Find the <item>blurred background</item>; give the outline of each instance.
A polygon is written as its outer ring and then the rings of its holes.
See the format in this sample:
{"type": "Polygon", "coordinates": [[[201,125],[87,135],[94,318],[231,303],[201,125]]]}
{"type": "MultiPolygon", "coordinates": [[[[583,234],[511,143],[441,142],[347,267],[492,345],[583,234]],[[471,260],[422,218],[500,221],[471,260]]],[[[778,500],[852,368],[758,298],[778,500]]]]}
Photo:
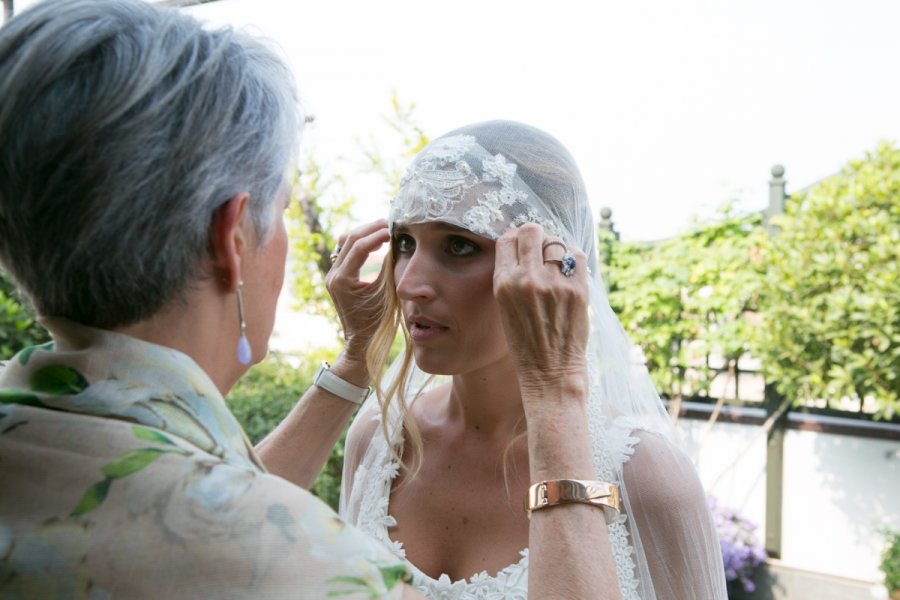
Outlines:
{"type": "MultiPolygon", "coordinates": [[[[361,222],[384,216],[398,180],[410,158],[431,138],[464,124],[495,118],[520,120],[546,130],[565,143],[581,167],[595,211],[611,302],[643,356],[702,476],[718,522],[731,593],[734,598],[884,598],[900,589],[900,279],[897,259],[900,246],[900,91],[900,4],[894,0],[703,1],[561,2],[512,1],[435,3],[410,0],[303,2],[268,0],[216,0],[192,5],[164,0],[211,24],[246,28],[274,40],[296,74],[308,122],[295,175],[291,260],[271,353],[234,391],[228,401],[254,440],[259,439],[286,413],[307,386],[318,363],[340,351],[338,328],[321,281],[336,237],[361,222]]],[[[0,360],[45,336],[26,304],[0,274],[0,360]]],[[[338,446],[314,490],[332,504],[337,501],[343,447],[338,446]]],[[[5,19],[34,3],[24,0],[3,0],[5,19]]]]}

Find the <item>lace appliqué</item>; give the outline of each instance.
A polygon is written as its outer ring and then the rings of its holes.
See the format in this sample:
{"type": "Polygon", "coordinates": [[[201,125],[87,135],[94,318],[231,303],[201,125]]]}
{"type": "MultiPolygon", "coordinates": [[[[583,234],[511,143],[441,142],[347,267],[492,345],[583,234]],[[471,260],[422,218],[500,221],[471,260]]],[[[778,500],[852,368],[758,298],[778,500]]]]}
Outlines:
{"type": "MultiPolygon", "coordinates": [[[[640,439],[631,434],[641,426],[635,419],[619,417],[609,423],[608,419],[600,414],[600,403],[594,400],[590,403],[589,422],[589,433],[592,441],[593,463],[599,479],[606,481],[620,483],[622,467],[633,454],[635,445],[640,439]]],[[[634,555],[634,548],[631,543],[628,528],[628,515],[622,514],[616,521],[609,525],[608,529],[622,600],[640,600],[639,582],[634,555]]]]}
{"type": "Polygon", "coordinates": [[[562,232],[537,195],[516,175],[517,165],[501,154],[491,155],[470,135],[454,135],[435,140],[418,155],[402,179],[397,195],[393,199],[389,218],[392,223],[414,224],[424,222],[443,221],[463,227],[479,235],[496,240],[506,229],[528,223],[538,223],[551,236],[562,237],[562,232]]]}

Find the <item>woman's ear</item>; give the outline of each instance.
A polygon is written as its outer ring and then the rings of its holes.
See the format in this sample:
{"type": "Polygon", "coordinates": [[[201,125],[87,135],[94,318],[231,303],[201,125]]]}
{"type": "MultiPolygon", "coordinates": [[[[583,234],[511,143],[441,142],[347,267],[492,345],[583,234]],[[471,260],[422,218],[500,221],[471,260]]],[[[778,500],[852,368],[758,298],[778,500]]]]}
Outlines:
{"type": "Polygon", "coordinates": [[[211,227],[211,249],[212,267],[216,278],[231,292],[236,290],[240,280],[242,258],[250,247],[250,243],[245,226],[249,216],[249,193],[241,192],[231,198],[217,209],[213,216],[211,227]]]}

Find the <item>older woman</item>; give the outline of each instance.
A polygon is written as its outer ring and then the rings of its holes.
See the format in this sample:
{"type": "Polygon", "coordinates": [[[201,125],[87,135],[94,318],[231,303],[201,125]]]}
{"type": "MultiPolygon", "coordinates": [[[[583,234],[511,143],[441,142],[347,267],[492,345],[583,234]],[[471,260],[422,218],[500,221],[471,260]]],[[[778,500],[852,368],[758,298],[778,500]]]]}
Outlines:
{"type": "MultiPolygon", "coordinates": [[[[282,215],[291,197],[285,180],[300,125],[290,75],[276,56],[258,42],[228,30],[206,31],[190,17],[136,0],[52,0],[28,10],[0,29],[0,262],[32,300],[54,342],[19,352],[0,373],[0,594],[4,597],[234,598],[419,597],[403,583],[408,568],[381,545],[347,525],[305,490],[267,472],[222,398],[252,362],[264,357],[284,272],[287,241],[282,215]]],[[[345,312],[348,349],[303,398],[291,418],[294,475],[301,485],[310,483],[334,439],[322,419],[339,423],[349,415],[347,391],[367,385],[362,353],[371,332],[353,302],[362,288],[357,275],[331,283],[337,303],[345,312]]],[[[535,544],[549,549],[578,531],[601,531],[603,519],[594,511],[574,511],[534,519],[535,544]]],[[[584,471],[584,448],[550,435],[535,447],[548,473],[584,471]]],[[[607,551],[605,563],[594,558],[589,569],[562,573],[593,587],[604,583],[612,563],[607,551]]],[[[355,236],[377,246],[384,233],[363,230],[355,236]]],[[[582,589],[547,578],[549,593],[582,589]]],[[[552,414],[536,410],[533,419],[547,422],[552,414]]]]}
{"type": "Polygon", "coordinates": [[[19,353],[0,374],[0,596],[7,597],[255,597],[322,597],[333,592],[358,597],[401,597],[404,571],[398,560],[339,519],[308,492],[266,472],[222,398],[251,363],[264,357],[283,277],[287,240],[282,214],[291,198],[286,180],[300,125],[290,74],[277,57],[260,43],[228,30],[204,31],[195,19],[139,1],[61,1],[43,3],[13,19],[0,32],[0,260],[33,302],[54,342],[19,353]]]}

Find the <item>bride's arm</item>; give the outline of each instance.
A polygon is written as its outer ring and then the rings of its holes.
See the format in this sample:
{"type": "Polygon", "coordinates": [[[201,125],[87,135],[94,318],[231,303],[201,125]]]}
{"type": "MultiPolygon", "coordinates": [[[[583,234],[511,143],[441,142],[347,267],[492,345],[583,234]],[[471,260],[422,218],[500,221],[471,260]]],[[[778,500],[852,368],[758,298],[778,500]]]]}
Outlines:
{"type": "Polygon", "coordinates": [[[693,598],[705,600],[723,600],[727,598],[723,563],[718,536],[701,482],[690,459],[671,441],[652,433],[638,432],[639,441],[631,458],[624,464],[623,477],[628,490],[632,512],[656,595],[661,598],[693,598]]]}
{"type": "MultiPolygon", "coordinates": [[[[573,503],[532,512],[529,534],[529,593],[538,598],[620,598],[618,584],[604,512],[597,507],[573,503]]],[[[588,436],[586,411],[567,411],[554,416],[548,410],[539,415],[533,413],[528,416],[529,452],[532,482],[561,478],[594,480],[596,476],[592,463],[588,436]]],[[[575,387],[561,385],[557,393],[550,391],[534,399],[543,402],[570,401],[582,392],[575,387]]]]}
{"type": "MultiPolygon", "coordinates": [[[[527,225],[504,234],[497,242],[494,290],[501,307],[504,329],[518,375],[527,422],[530,466],[532,482],[556,479],[595,479],[590,442],[587,429],[587,370],[585,354],[588,332],[588,290],[584,254],[576,253],[576,271],[574,277],[565,277],[556,264],[543,262],[543,232],[539,226],[527,225]]],[[[603,509],[585,504],[564,504],[532,512],[529,534],[529,594],[537,598],[620,598],[620,593],[603,509]]]]}

